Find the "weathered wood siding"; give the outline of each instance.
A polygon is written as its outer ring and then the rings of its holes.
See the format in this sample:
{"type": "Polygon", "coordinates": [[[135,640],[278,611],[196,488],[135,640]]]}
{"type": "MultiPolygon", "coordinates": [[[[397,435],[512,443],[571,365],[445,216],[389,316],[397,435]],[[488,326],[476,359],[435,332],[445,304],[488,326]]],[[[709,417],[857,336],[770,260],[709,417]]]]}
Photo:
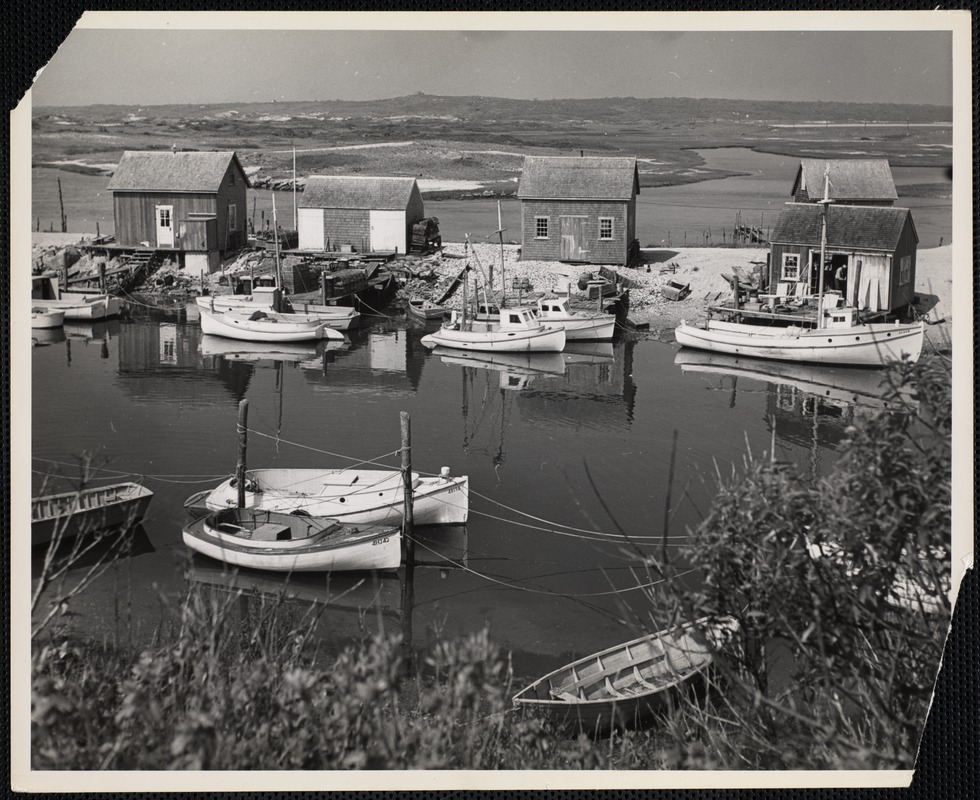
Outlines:
{"type": "Polygon", "coordinates": [[[898,246],[893,256],[890,304],[891,309],[899,311],[912,302],[915,293],[917,244],[911,219],[907,219],[902,231],[898,246]],[[911,272],[910,279],[905,285],[900,285],[900,278],[901,258],[907,255],[911,257],[911,272]]]}
{"type": "Polygon", "coordinates": [[[560,220],[561,216],[586,217],[587,251],[581,259],[590,263],[622,265],[626,263],[629,243],[635,238],[635,201],[555,200],[523,199],[522,204],[522,260],[557,260],[561,259],[560,220]],[[613,238],[609,240],[599,240],[599,217],[613,219],[613,238]],[[536,217],[547,217],[549,221],[549,235],[547,239],[536,239],[536,217]]]}
{"type": "Polygon", "coordinates": [[[407,241],[411,242],[412,232],[412,227],[415,223],[420,221],[425,218],[425,213],[423,199],[416,183],[413,188],[406,209],[407,241]]]}
{"type": "Polygon", "coordinates": [[[246,239],[244,228],[246,208],[246,188],[244,176],[231,164],[217,193],[165,192],[113,192],[113,199],[116,242],[126,247],[140,247],[144,241],[154,248],[157,242],[156,206],[173,206],[174,239],[173,250],[199,250],[200,239],[196,236],[192,244],[179,239],[181,224],[195,216],[211,214],[215,217],[214,241],[207,242],[206,249],[224,252],[244,246],[246,239]],[[228,208],[231,203],[237,206],[237,231],[230,231],[228,225],[228,208]]]}
{"type": "Polygon", "coordinates": [[[365,209],[338,209],[326,208],[323,212],[324,238],[324,246],[326,251],[337,250],[344,246],[351,246],[362,252],[368,251],[370,247],[370,211],[365,209]]]}

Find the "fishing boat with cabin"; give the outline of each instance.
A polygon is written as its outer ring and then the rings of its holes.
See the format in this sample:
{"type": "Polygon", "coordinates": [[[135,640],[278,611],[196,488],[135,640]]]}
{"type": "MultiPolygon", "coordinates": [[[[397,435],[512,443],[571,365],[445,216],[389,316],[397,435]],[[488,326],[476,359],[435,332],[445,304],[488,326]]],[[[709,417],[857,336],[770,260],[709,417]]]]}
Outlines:
{"type": "Polygon", "coordinates": [[[514,709],[524,709],[560,728],[577,730],[590,735],[604,733],[615,727],[635,727],[651,716],[666,712],[683,694],[703,692],[716,654],[739,628],[733,617],[711,623],[707,618],[673,628],[646,635],[577,660],[540,678],[513,697],[514,709]]]}
{"type": "Polygon", "coordinates": [[[401,562],[401,533],[398,527],[351,527],[331,519],[250,509],[232,508],[202,517],[183,527],[182,534],[183,542],[195,552],[235,566],[280,572],[312,572],[386,570],[397,569],[401,562]]]}

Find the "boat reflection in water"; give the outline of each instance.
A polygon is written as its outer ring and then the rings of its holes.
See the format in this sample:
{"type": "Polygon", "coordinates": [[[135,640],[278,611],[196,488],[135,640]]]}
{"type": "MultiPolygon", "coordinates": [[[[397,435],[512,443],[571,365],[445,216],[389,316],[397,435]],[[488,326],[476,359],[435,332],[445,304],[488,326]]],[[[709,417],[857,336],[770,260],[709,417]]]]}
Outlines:
{"type": "Polygon", "coordinates": [[[271,611],[284,601],[301,611],[313,607],[317,608],[322,641],[327,650],[338,650],[347,644],[393,626],[401,631],[405,643],[411,648],[416,582],[424,588],[446,577],[448,572],[464,568],[467,562],[467,530],[464,524],[434,528],[422,527],[414,529],[415,563],[394,573],[371,572],[351,573],[301,573],[285,574],[234,567],[198,554],[192,554],[185,574],[190,585],[219,591],[239,598],[241,618],[251,620],[264,609],[271,611]]]}
{"type": "Polygon", "coordinates": [[[565,372],[565,361],[562,353],[552,352],[530,353],[491,353],[471,351],[464,351],[452,348],[438,346],[432,349],[432,354],[439,357],[444,364],[454,365],[495,371],[500,373],[500,388],[508,390],[521,390],[527,387],[534,378],[546,375],[553,376],[563,376],[565,372]]]}
{"type": "Polygon", "coordinates": [[[317,358],[319,350],[337,350],[346,348],[347,343],[339,341],[324,341],[319,344],[313,343],[278,343],[244,342],[203,334],[199,343],[201,356],[221,357],[224,361],[237,362],[250,362],[275,361],[300,364],[310,363],[317,358]]]}
{"type": "MultiPolygon", "coordinates": [[[[810,451],[810,473],[815,476],[819,469],[819,450],[834,449],[847,437],[847,429],[858,420],[867,419],[885,411],[914,414],[919,405],[908,388],[896,394],[890,392],[889,372],[879,369],[816,365],[788,362],[778,362],[684,349],[676,354],[675,363],[686,373],[715,375],[731,379],[726,391],[731,391],[730,407],[734,408],[737,401],[739,378],[765,384],[765,417],[775,443],[805,447],[810,451]]],[[[756,396],[759,392],[750,391],[749,396],[756,396]]]]}

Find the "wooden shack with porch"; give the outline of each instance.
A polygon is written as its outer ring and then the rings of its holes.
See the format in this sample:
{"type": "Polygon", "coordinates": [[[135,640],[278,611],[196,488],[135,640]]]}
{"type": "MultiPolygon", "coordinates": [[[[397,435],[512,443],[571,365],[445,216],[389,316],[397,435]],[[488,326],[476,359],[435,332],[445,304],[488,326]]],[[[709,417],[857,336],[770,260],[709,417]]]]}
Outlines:
{"type": "MultiPolygon", "coordinates": [[[[914,299],[915,287],[917,236],[910,210],[906,208],[839,205],[831,203],[827,210],[827,242],[824,265],[824,289],[840,289],[847,304],[870,313],[894,313],[905,309],[914,299]]],[[[817,294],[819,287],[819,270],[824,206],[810,203],[789,203],[780,214],[771,233],[769,268],[769,288],[774,294],[792,297],[817,294]]]]}
{"type": "Polygon", "coordinates": [[[251,184],[234,151],[195,152],[171,151],[126,151],[108,184],[113,200],[116,247],[175,252],[184,266],[214,270],[217,266],[221,255],[243,247],[247,240],[243,224],[246,208],[246,193],[251,184]]]}
{"type": "Polygon", "coordinates": [[[636,157],[558,157],[526,156],[517,192],[521,203],[522,237],[522,259],[576,262],[595,264],[627,265],[638,248],[635,238],[635,220],[636,198],[640,191],[636,157]]]}
{"type": "Polygon", "coordinates": [[[407,253],[412,240],[413,225],[425,217],[424,206],[415,177],[309,176],[298,209],[299,249],[317,251],[396,252],[407,253]]]}
{"type": "Polygon", "coordinates": [[[829,171],[829,197],[839,205],[893,206],[898,196],[890,166],[887,159],[802,159],[791,192],[796,203],[816,203],[824,197],[825,173],[829,171]]]}

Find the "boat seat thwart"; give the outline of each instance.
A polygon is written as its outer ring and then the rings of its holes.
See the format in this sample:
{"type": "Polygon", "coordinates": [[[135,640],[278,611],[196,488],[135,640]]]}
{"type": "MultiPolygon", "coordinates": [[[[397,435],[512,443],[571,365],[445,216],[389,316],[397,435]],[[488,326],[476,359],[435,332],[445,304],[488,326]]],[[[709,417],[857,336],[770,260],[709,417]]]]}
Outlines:
{"type": "Polygon", "coordinates": [[[215,527],[219,531],[254,541],[280,541],[287,540],[292,538],[289,526],[269,523],[257,525],[253,528],[248,528],[224,522],[215,527]]]}

